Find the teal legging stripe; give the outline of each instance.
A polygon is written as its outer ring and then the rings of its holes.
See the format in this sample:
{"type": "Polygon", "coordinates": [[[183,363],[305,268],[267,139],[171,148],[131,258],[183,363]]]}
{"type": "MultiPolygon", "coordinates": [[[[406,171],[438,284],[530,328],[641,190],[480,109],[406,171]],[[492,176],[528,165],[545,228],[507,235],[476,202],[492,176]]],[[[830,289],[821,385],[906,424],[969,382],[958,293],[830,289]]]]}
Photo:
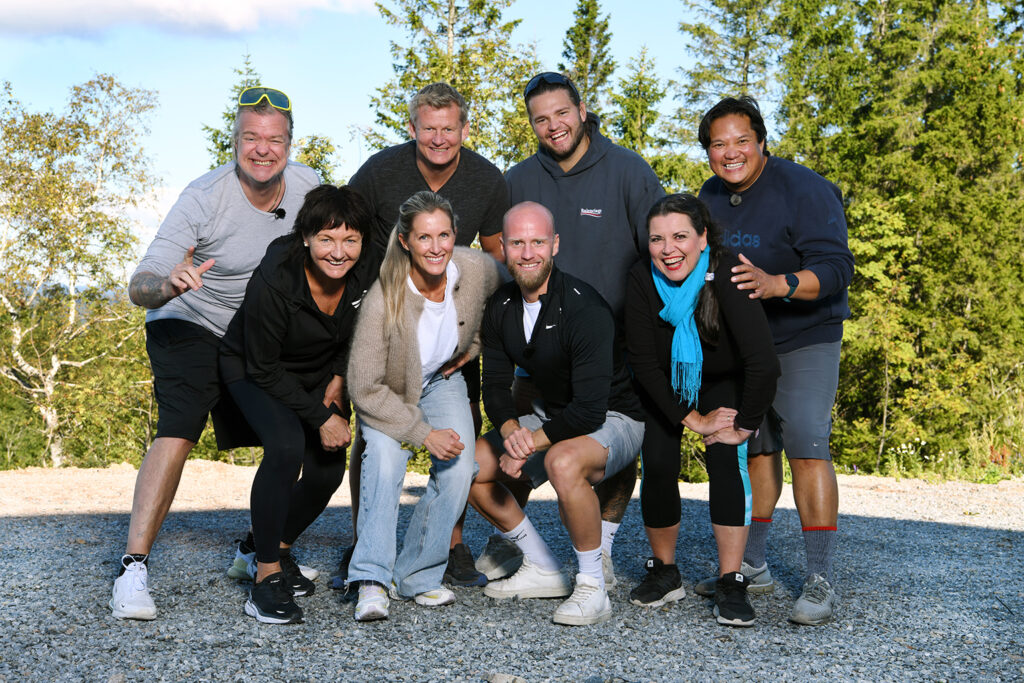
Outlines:
{"type": "Polygon", "coordinates": [[[751,523],[752,511],[752,491],[748,472],[747,461],[747,443],[743,442],[737,446],[737,454],[739,470],[742,482],[743,483],[745,512],[744,517],[744,525],[748,527],[751,523]]]}

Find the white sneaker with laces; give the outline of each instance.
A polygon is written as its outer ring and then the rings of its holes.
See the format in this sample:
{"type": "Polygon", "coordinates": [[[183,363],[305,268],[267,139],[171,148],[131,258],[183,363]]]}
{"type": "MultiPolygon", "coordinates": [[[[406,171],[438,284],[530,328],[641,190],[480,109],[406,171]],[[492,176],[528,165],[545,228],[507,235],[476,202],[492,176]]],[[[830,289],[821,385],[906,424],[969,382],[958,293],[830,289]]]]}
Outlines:
{"type": "Polygon", "coordinates": [[[603,622],[609,620],[612,614],[612,609],[606,590],[600,586],[599,581],[588,575],[580,573],[576,575],[576,586],[571,596],[557,608],[552,617],[554,623],[569,625],[589,625],[603,622]]]}
{"type": "Polygon", "coordinates": [[[125,619],[152,620],[156,618],[157,611],[154,603],[149,593],[148,582],[148,570],[145,562],[137,561],[132,555],[124,555],[121,560],[125,570],[114,582],[112,596],[109,605],[115,617],[125,619]]]}
{"type": "Polygon", "coordinates": [[[507,579],[491,582],[484,587],[484,594],[490,597],[499,599],[524,598],[550,598],[565,597],[571,593],[571,587],[568,577],[563,569],[551,570],[545,570],[533,564],[528,557],[524,556],[521,566],[517,572],[507,579]]]}
{"type": "Polygon", "coordinates": [[[432,607],[443,606],[453,604],[456,600],[455,594],[452,590],[442,587],[414,595],[414,600],[418,605],[432,607]]]}
{"type": "Polygon", "coordinates": [[[386,590],[381,585],[371,581],[364,581],[359,585],[358,599],[355,611],[355,620],[362,622],[381,620],[388,618],[389,597],[386,590]]]}

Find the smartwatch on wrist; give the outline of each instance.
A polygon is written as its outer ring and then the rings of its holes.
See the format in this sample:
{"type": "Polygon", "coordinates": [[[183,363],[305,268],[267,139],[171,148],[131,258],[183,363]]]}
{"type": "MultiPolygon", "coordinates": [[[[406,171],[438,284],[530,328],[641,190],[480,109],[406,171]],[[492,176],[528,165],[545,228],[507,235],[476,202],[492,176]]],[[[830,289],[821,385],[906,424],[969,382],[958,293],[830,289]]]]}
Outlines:
{"type": "Polygon", "coordinates": [[[790,297],[795,293],[799,285],[799,280],[795,274],[791,273],[787,273],[785,276],[786,283],[790,287],[783,299],[787,303],[791,301],[790,297]]]}

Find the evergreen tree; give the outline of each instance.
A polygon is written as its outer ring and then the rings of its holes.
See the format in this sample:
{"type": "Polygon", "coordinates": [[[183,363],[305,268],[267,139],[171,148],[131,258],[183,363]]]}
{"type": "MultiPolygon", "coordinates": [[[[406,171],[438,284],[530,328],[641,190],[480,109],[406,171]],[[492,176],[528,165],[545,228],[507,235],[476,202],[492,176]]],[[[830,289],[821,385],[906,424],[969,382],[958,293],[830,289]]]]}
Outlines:
{"type": "Polygon", "coordinates": [[[588,108],[598,111],[607,99],[607,85],[617,65],[609,52],[609,43],[612,35],[609,29],[610,15],[600,16],[600,8],[598,0],[578,0],[577,6],[574,12],[574,24],[567,30],[563,45],[562,57],[565,61],[558,64],[558,70],[566,74],[572,79],[588,108]]]}
{"type": "Polygon", "coordinates": [[[679,29],[686,39],[686,53],[693,58],[693,67],[680,67],[681,82],[677,84],[676,98],[683,102],[676,115],[678,139],[693,152],[697,152],[696,131],[702,114],[722,97],[749,94],[763,102],[771,98],[771,69],[781,43],[773,28],[776,0],[684,0],[685,7],[698,19],[693,22],[680,22],[679,29]]]}
{"type": "Polygon", "coordinates": [[[610,121],[610,128],[618,143],[642,155],[646,155],[651,148],[659,148],[667,142],[664,138],[658,137],[655,131],[660,116],[658,106],[665,96],[666,92],[655,72],[655,60],[648,55],[646,45],[640,49],[637,56],[630,59],[627,74],[619,80],[619,90],[611,95],[615,109],[610,121]]]}
{"type": "Polygon", "coordinates": [[[646,47],[642,47],[637,56],[630,59],[628,73],[618,81],[618,89],[611,97],[615,109],[609,120],[609,132],[618,143],[641,154],[650,164],[661,181],[672,191],[688,190],[695,193],[707,174],[707,167],[703,162],[691,161],[677,152],[673,146],[659,109],[667,91],[666,87],[656,73],[655,60],[649,56],[646,47]]]}
{"type": "Polygon", "coordinates": [[[520,20],[504,20],[503,13],[514,0],[396,0],[391,8],[380,2],[376,5],[387,23],[407,30],[408,44],[390,43],[395,76],[378,90],[370,103],[375,115],[376,129],[365,133],[370,146],[379,149],[408,138],[408,101],[421,87],[442,80],[458,90],[468,103],[470,134],[463,144],[487,157],[500,167],[507,167],[531,154],[535,145],[522,102],[521,89],[529,76],[539,70],[539,62],[532,51],[512,44],[508,37],[520,20]]]}
{"type": "Polygon", "coordinates": [[[850,294],[853,317],[847,328],[836,435],[848,456],[876,466],[917,437],[929,444],[923,458],[965,454],[984,433],[983,457],[1006,451],[1020,453],[1024,432],[1019,411],[1024,345],[1024,289],[1017,260],[1024,247],[1024,178],[1022,174],[1024,123],[1019,34],[997,28],[998,15],[986,4],[938,0],[926,3],[908,0],[861,3],[850,0],[782,0],[781,22],[792,43],[782,57],[783,98],[779,113],[787,128],[779,153],[794,156],[840,185],[847,201],[851,248],[859,261],[850,294]]]}

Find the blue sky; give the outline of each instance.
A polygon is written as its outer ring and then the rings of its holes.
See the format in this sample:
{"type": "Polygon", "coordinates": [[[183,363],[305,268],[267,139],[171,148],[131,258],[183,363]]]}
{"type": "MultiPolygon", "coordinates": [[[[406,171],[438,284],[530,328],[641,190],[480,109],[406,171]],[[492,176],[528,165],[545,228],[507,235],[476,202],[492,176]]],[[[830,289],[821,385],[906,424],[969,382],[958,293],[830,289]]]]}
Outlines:
{"type": "MultiPolygon", "coordinates": [[[[61,111],[71,88],[98,73],[110,73],[127,85],[156,90],[159,98],[145,146],[160,182],[152,211],[140,216],[144,241],[181,189],[210,165],[202,124],[218,125],[243,55],[248,53],[265,84],[283,89],[294,101],[297,137],[313,133],[331,136],[338,148],[339,177],[347,178],[369,154],[352,131],[371,125],[370,95],[392,76],[389,41],[406,42],[405,33],[385,23],[369,0],[39,0],[0,0],[0,81],[10,81],[17,97],[32,109],[61,111]]],[[[646,44],[663,79],[672,78],[684,55],[683,37],[676,30],[685,6],[675,0],[602,0],[602,11],[611,15],[612,51],[621,75],[628,60],[646,44]]],[[[512,37],[517,43],[535,43],[546,68],[554,69],[561,57],[563,36],[573,20],[574,0],[517,0],[504,16],[524,20],[512,37]]]]}

